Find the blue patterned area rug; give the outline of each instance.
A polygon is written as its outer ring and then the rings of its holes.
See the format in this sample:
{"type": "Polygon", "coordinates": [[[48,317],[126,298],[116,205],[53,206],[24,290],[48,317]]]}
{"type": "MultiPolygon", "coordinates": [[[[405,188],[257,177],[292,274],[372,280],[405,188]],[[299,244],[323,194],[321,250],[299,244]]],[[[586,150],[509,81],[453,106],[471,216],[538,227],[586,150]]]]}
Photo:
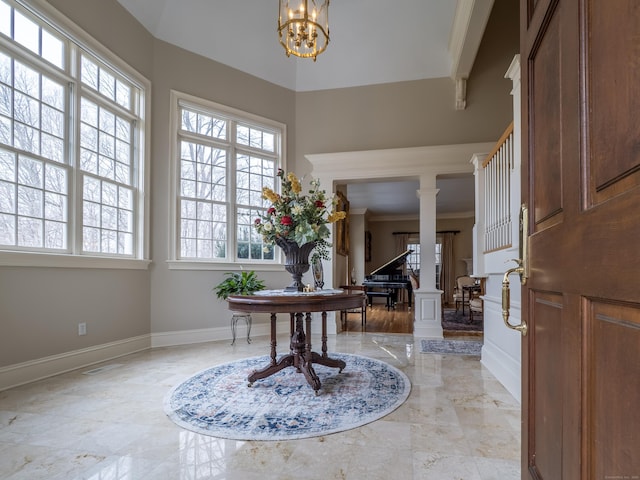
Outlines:
{"type": "Polygon", "coordinates": [[[408,377],[397,369],[381,361],[357,355],[332,353],[329,357],[344,360],[347,366],[341,374],[336,368],[313,364],[322,385],[317,396],[301,372],[292,367],[288,367],[267,378],[256,381],[252,387],[248,387],[247,375],[267,365],[270,360],[268,356],[256,357],[212,367],[195,375],[171,390],[164,399],[164,409],[169,418],[179,426],[198,433],[223,438],[239,440],[287,440],[326,435],[362,426],[388,414],[400,406],[408,397],[411,387],[408,377]]]}
{"type": "Polygon", "coordinates": [[[480,356],[483,343],[478,341],[454,340],[429,340],[423,339],[421,342],[421,353],[453,354],[458,355],[480,356]]]}

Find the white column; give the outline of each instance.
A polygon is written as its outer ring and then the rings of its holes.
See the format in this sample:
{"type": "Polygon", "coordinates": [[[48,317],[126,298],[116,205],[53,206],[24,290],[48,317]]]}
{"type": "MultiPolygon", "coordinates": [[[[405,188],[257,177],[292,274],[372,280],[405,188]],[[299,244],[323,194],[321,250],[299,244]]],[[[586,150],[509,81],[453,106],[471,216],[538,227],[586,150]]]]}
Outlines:
{"type": "Polygon", "coordinates": [[[473,265],[472,270],[474,275],[479,276],[484,276],[486,271],[483,253],[485,249],[485,173],[482,165],[486,157],[484,154],[474,154],[470,161],[474,167],[475,201],[475,223],[473,229],[473,265]]]}
{"type": "Polygon", "coordinates": [[[415,293],[415,307],[414,338],[443,338],[443,333],[441,321],[441,297],[442,291],[435,288],[435,271],[436,217],[436,196],[438,192],[435,175],[425,175],[420,177],[420,188],[417,192],[420,200],[420,233],[421,257],[420,272],[420,287],[415,293]]]}

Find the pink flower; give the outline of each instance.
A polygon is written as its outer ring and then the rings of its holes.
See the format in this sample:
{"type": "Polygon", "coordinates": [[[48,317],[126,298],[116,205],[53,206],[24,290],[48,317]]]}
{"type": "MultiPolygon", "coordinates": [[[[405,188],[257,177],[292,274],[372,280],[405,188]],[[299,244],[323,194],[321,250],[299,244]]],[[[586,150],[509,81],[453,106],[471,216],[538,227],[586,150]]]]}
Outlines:
{"type": "Polygon", "coordinates": [[[280,221],[281,224],[283,225],[287,225],[289,226],[293,224],[293,219],[289,216],[283,216],[280,221]]]}
{"type": "Polygon", "coordinates": [[[261,219],[260,218],[256,218],[254,222],[257,225],[261,223],[261,219]]]}
{"type": "Polygon", "coordinates": [[[276,210],[274,207],[270,207],[267,211],[268,216],[269,215],[271,215],[275,214],[276,210]]]}
{"type": "Polygon", "coordinates": [[[315,202],[315,206],[318,208],[323,208],[324,206],[324,202],[320,201],[321,200],[316,200],[315,202]]]}

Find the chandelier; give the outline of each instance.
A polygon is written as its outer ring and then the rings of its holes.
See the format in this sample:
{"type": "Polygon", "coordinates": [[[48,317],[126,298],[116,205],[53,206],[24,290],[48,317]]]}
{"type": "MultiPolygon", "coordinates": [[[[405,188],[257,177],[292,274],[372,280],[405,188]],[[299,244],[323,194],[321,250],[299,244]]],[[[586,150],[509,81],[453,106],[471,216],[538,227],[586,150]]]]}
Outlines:
{"type": "Polygon", "coordinates": [[[279,0],[279,14],[278,25],[279,41],[284,48],[287,56],[293,55],[304,58],[311,58],[315,61],[318,54],[322,53],[327,47],[329,39],[328,11],[330,0],[279,0]]]}

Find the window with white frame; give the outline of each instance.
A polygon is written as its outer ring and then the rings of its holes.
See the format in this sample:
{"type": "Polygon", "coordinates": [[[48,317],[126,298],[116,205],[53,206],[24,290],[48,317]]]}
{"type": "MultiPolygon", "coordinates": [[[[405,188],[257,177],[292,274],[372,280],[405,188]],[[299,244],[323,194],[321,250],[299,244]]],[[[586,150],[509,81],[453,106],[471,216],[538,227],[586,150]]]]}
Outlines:
{"type": "Polygon", "coordinates": [[[435,249],[435,281],[436,289],[440,289],[440,282],[442,267],[442,238],[438,237],[436,240],[435,249]]]}
{"type": "Polygon", "coordinates": [[[406,261],[408,266],[410,270],[414,272],[419,273],[420,269],[420,246],[419,239],[412,239],[410,238],[407,244],[407,249],[412,251],[407,257],[406,261]]]}
{"type": "Polygon", "coordinates": [[[268,208],[268,202],[261,197],[264,186],[276,191],[276,172],[282,165],[282,146],[285,125],[177,92],[172,92],[175,111],[173,122],[175,126],[175,177],[174,186],[176,193],[175,224],[175,259],[183,261],[214,262],[274,262],[275,256],[273,245],[265,245],[253,225],[256,218],[268,208]]]}
{"type": "Polygon", "coordinates": [[[143,240],[143,154],[142,147],[146,83],[110,54],[95,53],[102,50],[99,46],[90,48],[80,43],[81,33],[67,31],[74,26],[48,18],[46,12],[35,12],[25,3],[9,0],[0,0],[0,250],[112,257],[137,259],[144,257],[143,240]]]}
{"type": "MultiPolygon", "coordinates": [[[[407,264],[410,270],[418,274],[420,270],[420,262],[421,250],[419,240],[419,236],[411,236],[408,240],[407,249],[412,250],[412,253],[407,256],[407,264]]],[[[435,285],[438,290],[440,287],[440,274],[442,266],[441,256],[442,240],[439,236],[436,240],[435,249],[435,285]]]]}

